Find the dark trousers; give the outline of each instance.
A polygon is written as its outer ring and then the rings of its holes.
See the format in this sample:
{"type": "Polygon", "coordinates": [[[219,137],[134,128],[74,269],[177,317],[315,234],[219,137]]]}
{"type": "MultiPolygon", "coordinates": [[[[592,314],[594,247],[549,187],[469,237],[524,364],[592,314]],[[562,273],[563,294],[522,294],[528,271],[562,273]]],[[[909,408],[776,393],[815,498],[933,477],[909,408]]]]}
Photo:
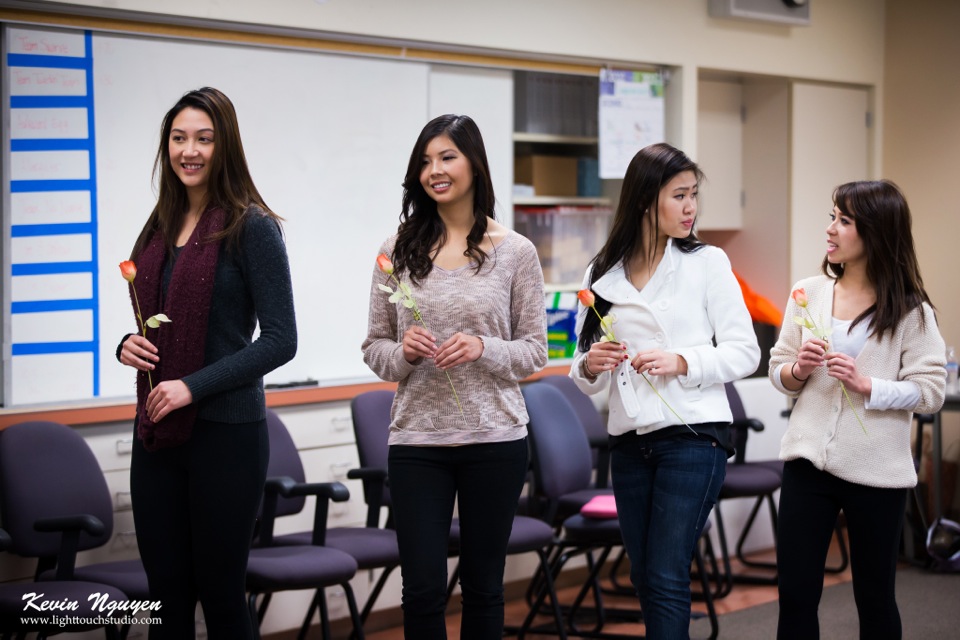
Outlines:
{"type": "Polygon", "coordinates": [[[455,499],[458,506],[460,529],[460,581],[462,596],[461,640],[490,640],[502,638],[504,609],[503,577],[507,545],[528,467],[527,439],[508,442],[446,447],[390,446],[388,472],[401,560],[404,631],[406,640],[442,640],[446,638],[445,618],[448,543],[455,499]]]}
{"type": "Polygon", "coordinates": [[[201,602],[210,640],[245,640],[253,637],[253,628],[245,601],[245,577],[248,553],[265,480],[269,451],[266,421],[238,424],[228,424],[197,420],[189,441],[178,447],[152,452],[145,451],[139,438],[134,438],[131,474],[133,512],[140,554],[149,579],[151,599],[160,601],[162,607],[156,614],[163,624],[151,625],[149,639],[193,639],[196,603],[201,602]]]}
{"type": "Polygon", "coordinates": [[[854,594],[860,622],[860,638],[872,640],[901,639],[902,633],[901,622],[895,598],[896,568],[907,490],[875,488],[847,482],[816,468],[806,459],[797,459],[785,463],[779,508],[777,556],[780,612],[777,637],[781,640],[814,640],[819,638],[818,608],[822,592],[826,559],[835,524],[841,508],[844,513],[849,537],[854,594]]]}

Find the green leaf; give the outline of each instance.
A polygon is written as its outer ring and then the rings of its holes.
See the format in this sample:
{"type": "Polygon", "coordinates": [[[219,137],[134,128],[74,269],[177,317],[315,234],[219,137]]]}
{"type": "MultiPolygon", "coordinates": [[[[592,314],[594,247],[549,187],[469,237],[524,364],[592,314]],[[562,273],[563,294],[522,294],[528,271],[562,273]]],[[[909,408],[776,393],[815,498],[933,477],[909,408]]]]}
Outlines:
{"type": "Polygon", "coordinates": [[[397,291],[392,293],[388,300],[391,303],[396,303],[404,299],[403,292],[397,291]]]}
{"type": "Polygon", "coordinates": [[[415,305],[414,304],[413,300],[409,298],[406,298],[402,300],[402,305],[407,308],[409,309],[413,309],[415,305]]]}
{"type": "Polygon", "coordinates": [[[394,292],[394,290],[390,287],[383,284],[377,284],[378,288],[382,291],[391,294],[395,293],[394,292]]]}
{"type": "Polygon", "coordinates": [[[159,328],[161,322],[167,323],[172,322],[166,315],[162,314],[157,314],[147,319],[146,324],[148,326],[151,328],[159,328]]]}
{"type": "Polygon", "coordinates": [[[799,316],[794,316],[793,321],[798,325],[802,327],[806,327],[808,326],[807,322],[803,317],[799,316]]]}
{"type": "Polygon", "coordinates": [[[407,297],[412,297],[412,291],[408,285],[401,280],[399,283],[399,288],[407,297]]]}

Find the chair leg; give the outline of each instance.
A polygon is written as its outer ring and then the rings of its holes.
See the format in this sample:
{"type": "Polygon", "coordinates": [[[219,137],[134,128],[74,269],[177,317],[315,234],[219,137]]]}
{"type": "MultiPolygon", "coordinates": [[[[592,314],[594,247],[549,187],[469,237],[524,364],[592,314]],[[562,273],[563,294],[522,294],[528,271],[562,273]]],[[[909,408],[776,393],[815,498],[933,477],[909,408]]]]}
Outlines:
{"type": "Polygon", "coordinates": [[[298,633],[297,640],[306,640],[310,628],[314,610],[319,611],[321,630],[321,637],[325,640],[331,640],[331,635],[328,611],[326,603],[324,588],[319,588],[315,593],[308,612],[308,616],[304,621],[298,633]]]}
{"type": "Polygon", "coordinates": [[[260,623],[261,619],[258,612],[257,601],[258,594],[252,592],[248,594],[248,610],[253,628],[255,640],[260,640],[261,637],[260,632],[260,623]]]}
{"type": "MultiPolygon", "coordinates": [[[[775,503],[772,494],[766,494],[757,499],[745,524],[737,543],[736,553],[738,558],[745,566],[766,569],[777,569],[776,562],[755,561],[746,558],[743,549],[747,536],[752,527],[760,509],[764,502],[768,503],[773,531],[774,546],[776,549],[777,541],[776,530],[777,532],[778,515],[775,503]]],[[[777,578],[773,577],[774,583],[777,578]]]]}
{"type": "Polygon", "coordinates": [[[446,601],[447,605],[451,599],[459,578],[459,563],[458,561],[452,573],[447,587],[446,597],[446,601]]]}
{"type": "Polygon", "coordinates": [[[724,597],[732,591],[733,585],[733,577],[725,531],[725,528],[719,502],[713,512],[716,516],[717,530],[720,544],[721,558],[723,566],[723,583],[718,589],[716,596],[718,598],[724,597]]]}
{"type": "Polygon", "coordinates": [[[703,556],[698,543],[695,550],[694,559],[700,579],[701,585],[703,592],[703,599],[706,605],[708,618],[710,622],[711,632],[708,640],[716,640],[719,634],[719,622],[713,600],[713,597],[703,556]]]}
{"type": "MultiPolygon", "coordinates": [[[[361,629],[365,624],[375,603],[386,583],[395,566],[384,567],[381,575],[370,594],[368,595],[367,600],[362,610],[359,615],[361,629]]],[[[357,632],[353,631],[349,637],[349,640],[357,640],[357,632]]]]}
{"type": "Polygon", "coordinates": [[[358,612],[355,595],[349,582],[345,582],[340,584],[344,590],[348,605],[349,612],[353,628],[350,638],[355,638],[358,640],[365,640],[363,623],[358,612]]]}
{"type": "Polygon", "coordinates": [[[849,565],[849,554],[842,528],[838,520],[835,526],[835,531],[841,556],[840,564],[837,566],[826,566],[825,571],[829,573],[840,573],[846,570],[849,565]]]}
{"type": "Polygon", "coordinates": [[[632,584],[625,584],[621,583],[619,578],[620,568],[626,558],[626,553],[625,546],[621,548],[610,568],[608,578],[613,588],[604,589],[604,593],[613,595],[636,596],[636,591],[632,584]]]}
{"type": "MultiPolygon", "coordinates": [[[[548,556],[545,550],[537,549],[539,561],[539,571],[542,575],[546,596],[550,598],[557,632],[561,640],[566,640],[567,637],[560,605],[556,592],[548,556]]],[[[518,640],[524,640],[526,632],[529,630],[538,609],[531,605],[529,611],[517,633],[518,640]]],[[[533,575],[532,580],[537,578],[533,575]]]]}

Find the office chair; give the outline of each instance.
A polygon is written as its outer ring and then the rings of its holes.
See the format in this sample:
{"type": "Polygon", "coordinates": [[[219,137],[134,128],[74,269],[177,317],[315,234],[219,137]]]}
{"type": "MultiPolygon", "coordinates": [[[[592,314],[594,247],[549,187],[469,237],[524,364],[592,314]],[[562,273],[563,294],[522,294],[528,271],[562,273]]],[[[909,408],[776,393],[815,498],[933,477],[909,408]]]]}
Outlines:
{"type": "MultiPolygon", "coordinates": [[[[323,546],[343,552],[353,558],[359,570],[385,569],[358,618],[361,628],[365,623],[374,603],[391,571],[400,563],[395,531],[382,529],[375,524],[364,527],[326,527],[326,509],[315,510],[313,530],[280,535],[273,534],[275,518],[300,513],[305,505],[305,495],[299,495],[288,498],[279,498],[273,518],[264,518],[261,528],[259,547],[268,539],[273,546],[323,546]]],[[[268,477],[287,477],[300,484],[305,482],[305,473],[298,450],[280,416],[269,409],[267,417],[271,453],[268,468],[268,477]]],[[[325,606],[323,590],[317,589],[303,626],[308,627],[315,611],[321,610],[321,619],[327,615],[320,607],[325,606]]]]}
{"type": "Polygon", "coordinates": [[[537,381],[548,384],[559,389],[575,411],[586,434],[592,451],[592,464],[595,475],[593,486],[597,489],[606,489],[609,485],[610,456],[609,447],[609,437],[603,417],[597,409],[590,398],[578,388],[571,377],[564,375],[549,375],[541,378],[537,381]]]}
{"type": "MultiPolygon", "coordinates": [[[[10,551],[23,557],[38,558],[35,577],[38,581],[57,580],[74,580],[109,585],[133,600],[149,600],[149,589],[145,572],[139,559],[75,566],[77,552],[101,547],[109,541],[113,525],[113,508],[110,492],[98,463],[87,443],[74,429],[55,422],[33,421],[12,425],[0,433],[0,516],[11,539],[10,551]]],[[[122,629],[122,638],[129,632],[129,624],[122,629]]]]}
{"type": "MultiPolygon", "coordinates": [[[[127,601],[127,596],[118,589],[104,584],[65,579],[47,581],[40,584],[33,582],[0,584],[0,636],[5,640],[24,637],[27,632],[36,632],[39,640],[64,631],[79,632],[103,627],[107,640],[119,640],[121,636],[117,626],[126,614],[115,609],[100,610],[98,599],[90,600],[91,596],[96,594],[105,598],[102,602],[119,603],[127,601]],[[26,608],[25,602],[31,598],[30,594],[40,597],[33,601],[38,608],[44,603],[74,602],[77,608],[66,612],[33,610],[26,608]],[[61,625],[50,620],[54,616],[61,618],[66,616],[90,620],[101,617],[107,624],[83,624],[61,625]],[[48,620],[48,624],[40,623],[41,619],[48,620]]],[[[9,534],[0,528],[0,551],[7,550],[12,544],[9,534]]],[[[42,528],[47,528],[43,520],[37,523],[42,528]]]]}
{"type": "MultiPolygon", "coordinates": [[[[523,387],[523,393],[530,419],[528,425],[535,481],[548,503],[548,514],[565,514],[572,502],[571,496],[583,497],[584,485],[589,484],[590,466],[590,451],[589,442],[573,408],[557,388],[547,383],[536,382],[523,387]]],[[[551,569],[555,580],[568,560],[579,555],[587,557],[588,575],[572,606],[568,607],[565,626],[570,634],[601,638],[614,637],[601,630],[610,617],[638,620],[642,617],[639,610],[614,610],[604,606],[598,579],[599,572],[612,551],[623,545],[618,520],[586,517],[579,512],[588,500],[560,522],[551,561],[551,569]],[[590,630],[580,630],[577,620],[579,614],[591,612],[581,605],[592,591],[594,623],[590,630]]],[[[716,638],[718,624],[703,558],[698,545],[691,562],[696,562],[713,634],[716,638]]],[[[532,610],[539,609],[544,593],[534,590],[532,610]]],[[[613,494],[609,491],[593,491],[593,496],[613,494]]],[[[536,627],[535,632],[554,633],[542,627],[536,627]]]]}
{"type": "MultiPolygon", "coordinates": [[[[777,541],[777,508],[774,494],[781,487],[784,461],[778,460],[745,461],[745,455],[749,431],[761,432],[766,428],[761,421],[747,417],[742,400],[734,384],[732,382],[724,384],[733,419],[730,429],[731,440],[736,450],[733,461],[727,465],[726,478],[720,493],[715,513],[724,569],[725,583],[718,597],[727,596],[735,583],[776,585],[778,580],[776,574],[767,576],[761,575],[734,574],[730,567],[730,557],[720,505],[721,500],[746,497],[756,498],[736,544],[736,557],[746,567],[776,571],[776,563],[750,559],[744,553],[743,546],[760,510],[764,504],[768,505],[775,546],[777,541]]],[[[839,565],[825,567],[826,572],[837,573],[844,571],[849,563],[849,555],[839,519],[835,531],[841,556],[839,565]]]]}
{"type": "MultiPolygon", "coordinates": [[[[387,472],[389,426],[391,422],[391,409],[395,393],[388,390],[376,390],[358,394],[351,403],[356,440],[361,468],[348,472],[348,478],[358,478],[363,481],[365,500],[368,506],[367,527],[376,527],[380,520],[382,508],[387,508],[386,526],[392,528],[391,505],[387,472]]],[[[541,570],[549,566],[547,551],[553,540],[553,529],[539,519],[518,515],[514,519],[507,550],[507,556],[535,552],[538,556],[541,570]]],[[[455,517],[452,523],[448,549],[449,556],[458,556],[460,543],[459,522],[455,517]]],[[[515,633],[522,638],[532,623],[537,610],[531,609],[520,627],[505,629],[509,633],[515,633]]],[[[559,621],[560,611],[551,577],[545,588],[551,600],[551,612],[559,621]]],[[[459,576],[459,565],[450,576],[447,592],[448,600],[452,595],[459,576]]],[[[368,601],[368,606],[372,606],[372,600],[382,587],[387,575],[382,575],[368,601]]]]}

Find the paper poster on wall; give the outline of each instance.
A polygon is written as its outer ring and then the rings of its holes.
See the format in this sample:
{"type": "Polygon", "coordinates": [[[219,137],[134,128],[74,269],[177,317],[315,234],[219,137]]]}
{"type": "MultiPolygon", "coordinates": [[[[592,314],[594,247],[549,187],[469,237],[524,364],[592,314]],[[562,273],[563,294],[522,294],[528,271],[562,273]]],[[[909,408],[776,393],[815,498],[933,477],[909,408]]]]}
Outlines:
{"type": "Polygon", "coordinates": [[[618,179],[623,177],[630,161],[639,149],[650,144],[664,140],[664,104],[663,79],[660,73],[609,69],[602,69],[600,73],[599,117],[599,170],[601,179],[618,179]]]}

